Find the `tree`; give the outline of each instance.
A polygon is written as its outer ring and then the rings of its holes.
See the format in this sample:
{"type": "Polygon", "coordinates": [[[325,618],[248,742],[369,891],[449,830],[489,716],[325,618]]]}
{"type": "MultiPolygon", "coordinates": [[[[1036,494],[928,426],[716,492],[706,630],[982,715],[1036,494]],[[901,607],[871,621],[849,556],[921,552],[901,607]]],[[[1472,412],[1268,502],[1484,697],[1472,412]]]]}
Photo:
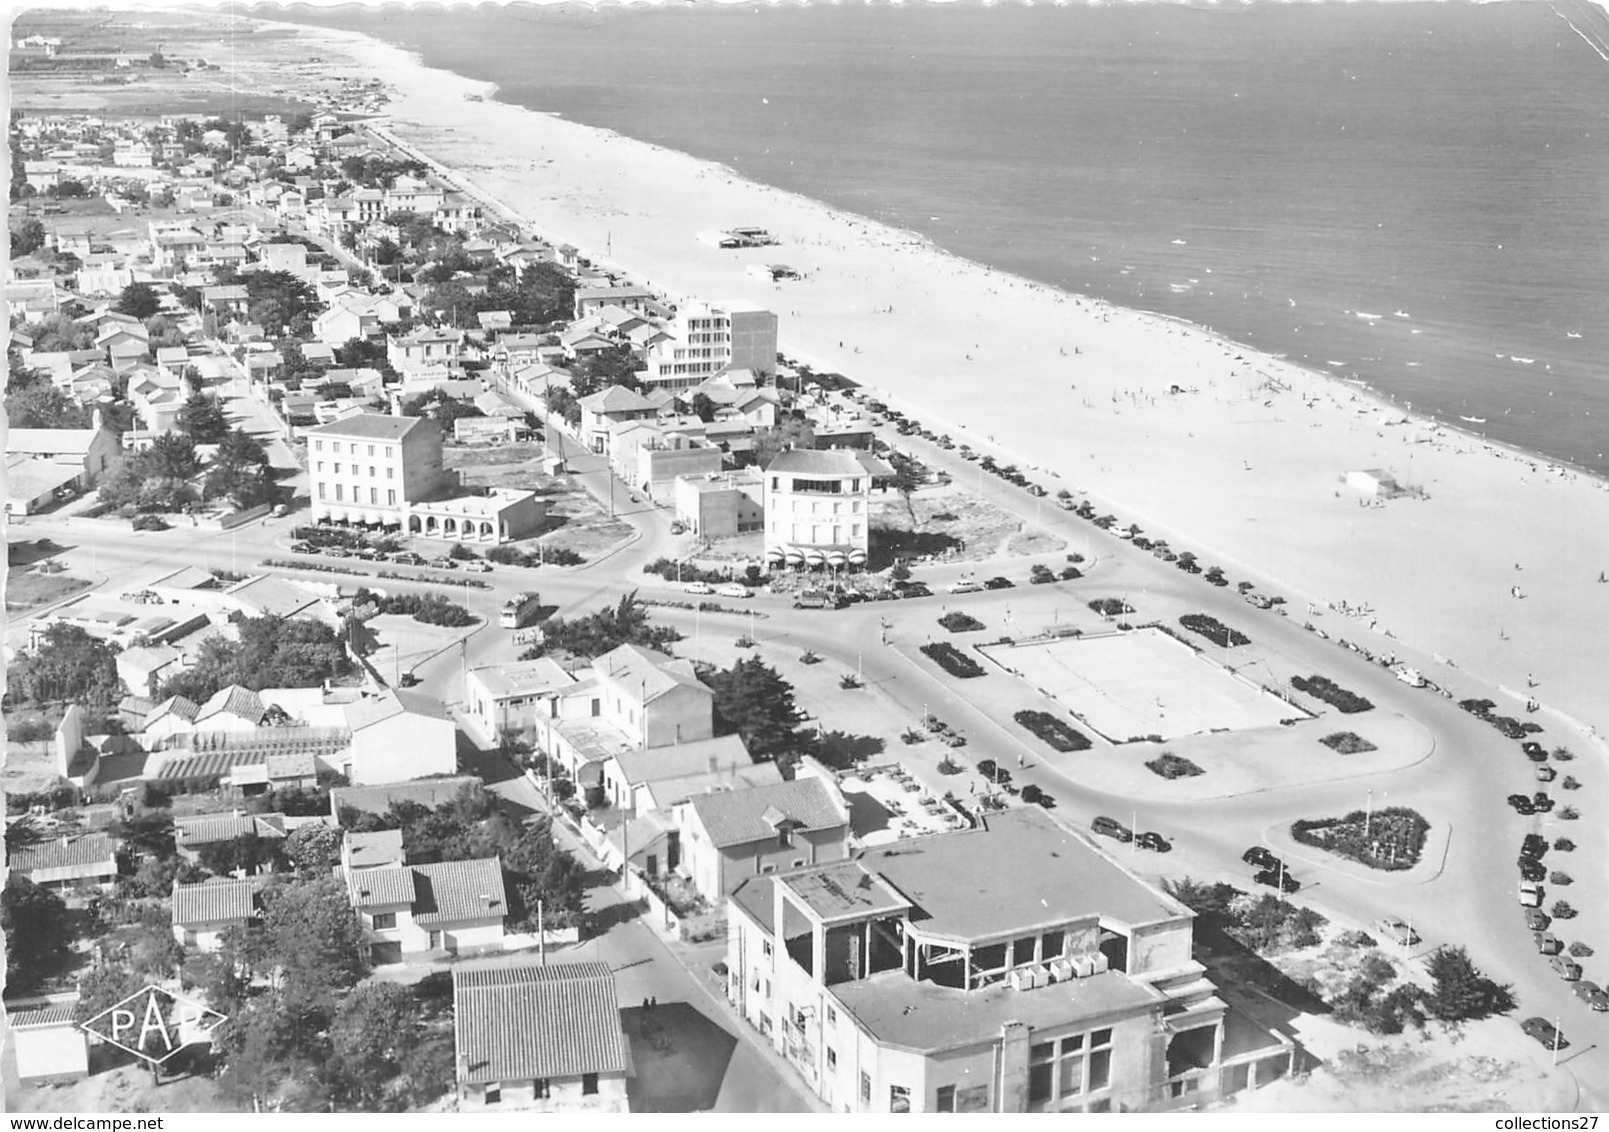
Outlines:
{"type": "Polygon", "coordinates": [[[123,962],[101,962],[79,981],[79,999],[73,1010],[73,1021],[82,1023],[93,1018],[141,990],[148,983],[143,977],[123,962]]]}
{"type": "Polygon", "coordinates": [[[792,448],[812,449],[815,445],[813,428],[808,421],[796,417],[782,420],[776,427],[756,433],[753,446],[754,462],[763,469],[768,466],[781,451],[792,448]]]}
{"type": "Polygon", "coordinates": [[[148,63],[152,68],[161,69],[165,68],[167,64],[165,56],[160,52],[152,52],[148,58],[148,63]]]}
{"type": "Polygon", "coordinates": [[[197,444],[214,444],[220,442],[230,431],[229,422],[215,400],[198,392],[191,396],[181,408],[177,418],[177,428],[197,444]]]}
{"type": "Polygon", "coordinates": [[[692,412],[702,421],[707,423],[713,420],[717,411],[717,407],[711,398],[703,392],[694,393],[691,403],[692,412]]]}
{"type": "Polygon", "coordinates": [[[253,832],[242,834],[230,840],[203,844],[196,852],[200,864],[211,873],[218,876],[228,876],[239,870],[250,876],[265,868],[272,869],[285,863],[285,853],[278,839],[263,839],[253,832]]]}
{"type": "Polygon", "coordinates": [[[16,873],[10,873],[0,897],[0,925],[6,941],[7,985],[10,989],[36,987],[48,973],[49,967],[67,951],[72,935],[66,906],[56,894],[16,873]]]}
{"type": "Polygon", "coordinates": [[[10,235],[11,256],[17,258],[28,255],[45,245],[47,233],[42,222],[36,219],[26,220],[18,229],[11,230],[10,235]]]}
{"type": "Polygon", "coordinates": [[[199,704],[230,683],[256,690],[271,687],[315,687],[349,672],[351,664],[339,632],[324,623],[303,619],[287,619],[265,616],[237,619],[238,642],[216,636],[206,639],[198,650],[193,666],[168,681],[162,690],[162,696],[183,695],[199,704]]]}
{"type": "Polygon", "coordinates": [[[7,692],[16,699],[39,703],[71,698],[92,714],[109,711],[123,695],[115,664],[118,648],[94,637],[78,626],[59,622],[49,625],[39,647],[19,655],[7,670],[7,692]]]}
{"type": "Polygon", "coordinates": [[[923,482],[914,461],[906,456],[890,453],[889,462],[894,471],[894,475],[888,482],[901,496],[907,508],[913,529],[920,525],[914,510],[913,495],[921,487],[923,482]]]}
{"type": "Polygon", "coordinates": [[[321,824],[309,824],[300,827],[289,833],[284,842],[284,855],[299,873],[310,876],[321,876],[329,874],[333,866],[339,862],[343,837],[340,830],[321,824]]]}
{"type": "Polygon", "coordinates": [[[737,660],[731,668],[706,675],[703,680],[714,690],[714,709],[728,731],[736,731],[741,735],[752,757],[759,761],[773,759],[792,750],[796,742],[796,728],[804,718],[795,705],[793,689],[776,671],[757,657],[737,660]]]}
{"type": "Polygon", "coordinates": [[[204,494],[208,499],[229,498],[240,508],[248,508],[273,499],[277,492],[266,451],[258,440],[235,427],[221,438],[218,452],[204,485],[204,494]]]}
{"type": "Polygon", "coordinates": [[[1483,1018],[1513,1010],[1514,1002],[1511,986],[1497,983],[1486,976],[1472,963],[1464,947],[1444,945],[1431,954],[1425,965],[1433,981],[1433,988],[1423,1003],[1430,1014],[1443,1021],[1456,1021],[1483,1018]]]}
{"type": "Polygon", "coordinates": [[[123,289],[116,307],[119,312],[144,320],[158,314],[161,309],[160,299],[156,290],[151,284],[143,282],[132,282],[123,289]]]}
{"type": "Polygon", "coordinates": [[[49,383],[37,382],[25,386],[12,393],[9,389],[5,400],[5,412],[12,428],[81,429],[91,427],[94,413],[49,383]]]}
{"type": "Polygon", "coordinates": [[[360,1111],[378,1111],[389,1107],[385,1102],[395,1078],[400,1074],[408,1052],[418,1040],[420,1028],[419,1006],[410,989],[391,982],[365,984],[353,990],[342,1003],[330,1031],[332,1058],[328,1069],[335,1098],[360,1111]]]}
{"type": "Polygon", "coordinates": [[[301,1024],[311,1024],[315,1029],[332,1014],[339,993],[355,985],[368,969],[362,931],[344,884],[334,876],[270,886],[263,891],[262,934],[266,968],[274,972],[279,998],[287,1013],[301,1024]]]}

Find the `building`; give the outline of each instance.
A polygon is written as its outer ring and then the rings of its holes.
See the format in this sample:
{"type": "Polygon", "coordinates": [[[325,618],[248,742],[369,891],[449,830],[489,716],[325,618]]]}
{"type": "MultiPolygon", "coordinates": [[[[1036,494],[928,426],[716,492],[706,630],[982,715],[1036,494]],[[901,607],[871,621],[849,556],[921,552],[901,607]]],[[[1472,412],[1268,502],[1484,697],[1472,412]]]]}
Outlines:
{"type": "Polygon", "coordinates": [[[377,965],[401,962],[405,957],[429,953],[460,955],[501,948],[508,908],[500,861],[494,857],[422,865],[390,864],[345,869],[345,878],[353,906],[357,912],[371,959],[377,965]]]}
{"type": "Polygon", "coordinates": [[[696,795],[718,790],[743,790],[749,787],[781,783],[781,772],[775,761],[753,762],[740,736],[733,734],[662,748],[624,750],[613,755],[603,764],[602,783],[606,799],[628,814],[642,815],[657,810],[667,811],[696,795]]]}
{"type": "Polygon", "coordinates": [[[409,505],[406,530],[412,534],[455,541],[496,544],[533,536],[541,532],[550,504],[534,492],[494,487],[483,494],[463,494],[444,499],[414,502],[409,505]]]}
{"type": "Polygon", "coordinates": [[[173,817],[175,851],[181,859],[192,864],[199,862],[199,853],[205,846],[231,842],[243,837],[254,837],[262,841],[283,841],[288,833],[285,815],[276,813],[246,814],[235,812],[178,816],[173,817]]]}
{"type": "Polygon", "coordinates": [[[442,468],[442,440],[438,425],[429,418],[360,413],[303,431],[307,438],[313,519],[403,526],[411,503],[441,498],[455,486],[456,478],[442,468]]]}
{"type": "Polygon", "coordinates": [[[101,426],[97,412],[94,426],[86,429],[55,429],[11,428],[6,435],[6,449],[8,456],[26,456],[75,470],[77,487],[86,490],[91,488],[119,454],[121,445],[117,434],[101,426]]]}
{"type": "Polygon", "coordinates": [[[612,385],[578,401],[581,416],[578,434],[581,441],[594,452],[603,453],[610,451],[611,430],[624,423],[631,421],[653,421],[659,415],[659,407],[641,395],[623,386],[612,385]]]}
{"type": "Polygon", "coordinates": [[[842,859],[847,856],[850,827],[848,808],[833,782],[813,776],[747,789],[718,791],[691,796],[678,810],[678,827],[682,834],[682,868],[702,895],[717,903],[749,878],[842,859]]]}
{"type": "Polygon", "coordinates": [[[387,335],[387,360],[405,381],[412,379],[421,380],[432,377],[445,376],[456,370],[460,356],[461,336],[459,332],[426,327],[420,327],[405,335],[387,335]]]}
{"type": "Polygon", "coordinates": [[[1226,1044],[1226,1006],[1192,954],[1192,912],[1030,807],[990,817],[981,829],[906,840],[845,861],[747,880],[729,899],[728,994],[740,1013],[796,1068],[814,1093],[835,1110],[854,1112],[1106,1112],[1177,1108],[1215,1100],[1231,1085],[1289,1071],[1294,1044],[1248,1023],[1226,1044]],[[1245,1065],[1245,1077],[1224,1070],[1245,1065]]]}
{"type": "Polygon", "coordinates": [[[180,650],[167,645],[126,648],[115,657],[115,665],[119,678],[131,694],[153,697],[159,687],[178,672],[183,654],[180,650]]]}
{"type": "Polygon", "coordinates": [[[195,884],[174,884],[171,917],[173,938],[185,948],[206,952],[219,950],[223,945],[223,936],[232,929],[245,929],[256,914],[257,883],[250,879],[211,879],[195,884]]]}
{"type": "Polygon", "coordinates": [[[764,479],[757,469],[721,475],[678,476],[671,493],[676,516],[693,534],[710,539],[731,537],[743,533],[764,529],[764,479]]]}
{"type": "Polygon", "coordinates": [[[668,330],[668,337],[647,350],[647,370],[640,376],[645,384],[674,390],[690,389],[726,369],[746,369],[762,375],[776,373],[778,319],[774,313],[748,304],[728,303],[710,306],[690,306],[680,310],[668,330]]]}
{"type": "Polygon", "coordinates": [[[1347,471],[1343,477],[1345,485],[1368,496],[1388,498],[1401,494],[1401,488],[1390,473],[1379,469],[1347,471]]]}
{"type": "Polygon", "coordinates": [[[73,1021],[78,996],[73,995],[33,1003],[7,1001],[5,1009],[8,1027],[16,1034],[11,1044],[15,1052],[18,1078],[25,1081],[72,1081],[88,1076],[88,1034],[73,1021]]]}
{"type": "Polygon", "coordinates": [[[824,451],[791,449],[779,453],[764,471],[765,552],[772,563],[851,565],[863,563],[869,546],[869,498],[875,477],[892,475],[892,469],[879,458],[858,450],[837,449],[824,451]]]}
{"type": "Polygon", "coordinates": [[[578,288],[574,296],[576,321],[598,313],[606,306],[615,306],[635,314],[653,314],[659,307],[658,298],[652,290],[643,287],[578,288]]]}
{"type": "Polygon", "coordinates": [[[263,724],[267,714],[267,708],[256,692],[239,685],[230,685],[221,689],[201,705],[194,719],[194,730],[198,732],[253,732],[263,724]]]}
{"type": "Polygon", "coordinates": [[[496,745],[505,733],[533,734],[539,717],[553,718],[555,697],[576,683],[576,678],[550,657],[540,657],[532,660],[472,668],[465,675],[465,704],[467,719],[483,742],[496,745]]]}
{"type": "Polygon", "coordinates": [[[724,457],[720,449],[706,443],[702,439],[668,428],[660,428],[646,422],[633,422],[616,429],[610,441],[611,461],[618,475],[628,483],[660,499],[671,495],[673,482],[680,476],[704,476],[716,474],[722,470],[724,457]]]}
{"type": "Polygon", "coordinates": [[[532,964],[496,969],[453,968],[454,1034],[460,1111],[497,1110],[552,1112],[628,1112],[627,1081],[633,1074],[630,1049],[623,1030],[614,978],[607,964],[592,962],[573,964],[532,964]]]}
{"type": "Polygon", "coordinates": [[[416,693],[389,689],[379,695],[368,697],[346,706],[345,712],[352,745],[344,758],[343,773],[353,785],[372,785],[406,781],[436,775],[452,775],[457,769],[457,733],[452,718],[437,700],[416,693]]]}
{"type": "Polygon", "coordinates": [[[117,880],[116,841],[108,835],[95,833],[76,836],[51,837],[9,848],[7,865],[11,873],[25,878],[38,886],[61,892],[87,887],[110,888],[117,880]]]}

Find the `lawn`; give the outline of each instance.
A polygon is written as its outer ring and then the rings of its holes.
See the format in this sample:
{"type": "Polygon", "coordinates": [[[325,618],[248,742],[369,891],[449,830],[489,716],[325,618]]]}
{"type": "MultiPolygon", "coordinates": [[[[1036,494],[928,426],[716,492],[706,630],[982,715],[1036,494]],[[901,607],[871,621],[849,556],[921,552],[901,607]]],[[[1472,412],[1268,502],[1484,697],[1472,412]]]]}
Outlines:
{"type": "Polygon", "coordinates": [[[91,585],[87,580],[60,573],[49,574],[12,572],[7,581],[5,606],[8,611],[26,610],[51,603],[91,585]]]}

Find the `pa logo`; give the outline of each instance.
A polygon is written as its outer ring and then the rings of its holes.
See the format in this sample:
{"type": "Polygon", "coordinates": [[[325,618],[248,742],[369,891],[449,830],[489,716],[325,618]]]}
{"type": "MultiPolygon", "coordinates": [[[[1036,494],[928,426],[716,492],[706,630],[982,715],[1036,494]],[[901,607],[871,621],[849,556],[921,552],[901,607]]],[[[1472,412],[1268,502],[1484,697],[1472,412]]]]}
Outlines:
{"type": "Polygon", "coordinates": [[[226,1016],[199,1002],[151,984],[80,1024],[80,1028],[155,1065],[160,1065],[186,1046],[211,1039],[212,1032],[227,1020],[226,1016]]]}

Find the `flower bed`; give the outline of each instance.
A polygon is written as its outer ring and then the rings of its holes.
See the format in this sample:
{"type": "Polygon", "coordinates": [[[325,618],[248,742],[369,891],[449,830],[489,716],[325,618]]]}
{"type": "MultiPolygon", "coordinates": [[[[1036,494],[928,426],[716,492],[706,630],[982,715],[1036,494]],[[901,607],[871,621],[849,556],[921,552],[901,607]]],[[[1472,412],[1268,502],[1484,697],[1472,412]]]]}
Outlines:
{"type": "Polygon", "coordinates": [[[960,611],[952,611],[938,619],[939,624],[950,632],[963,632],[980,630],[985,627],[982,622],[968,614],[960,611]]]}
{"type": "Polygon", "coordinates": [[[1091,743],[1088,738],[1059,718],[1049,713],[1035,710],[1019,710],[1013,716],[1015,721],[1059,752],[1069,752],[1090,749],[1091,743]]]}
{"type": "Polygon", "coordinates": [[[1348,755],[1371,752],[1377,749],[1376,745],[1352,732],[1342,731],[1330,734],[1320,739],[1321,743],[1342,755],[1348,755]]]}
{"type": "Polygon", "coordinates": [[[1165,751],[1157,757],[1146,762],[1145,766],[1154,773],[1168,780],[1184,777],[1192,777],[1204,774],[1204,770],[1189,759],[1165,751]]]}
{"type": "Polygon", "coordinates": [[[1363,810],[1355,810],[1340,818],[1300,819],[1291,825],[1291,836],[1299,843],[1315,847],[1381,871],[1399,871],[1409,869],[1419,862],[1430,824],[1415,810],[1404,807],[1391,807],[1368,814],[1363,810]]]}
{"type": "Polygon", "coordinates": [[[1106,597],[1088,601],[1088,608],[1104,616],[1109,617],[1132,613],[1136,611],[1122,599],[1114,597],[1106,597]]]}
{"type": "Polygon", "coordinates": [[[1353,714],[1371,710],[1374,706],[1371,701],[1340,686],[1323,676],[1315,675],[1308,677],[1292,676],[1291,683],[1293,687],[1330,705],[1344,714],[1353,714]]]}
{"type": "Polygon", "coordinates": [[[979,677],[985,674],[985,670],[976,660],[947,642],[937,642],[922,646],[921,652],[935,662],[949,674],[958,678],[970,678],[979,677]]]}
{"type": "Polygon", "coordinates": [[[1179,620],[1183,627],[1207,638],[1215,644],[1225,648],[1244,645],[1251,643],[1250,638],[1238,630],[1232,629],[1209,615],[1198,613],[1183,615],[1179,620]]]}

